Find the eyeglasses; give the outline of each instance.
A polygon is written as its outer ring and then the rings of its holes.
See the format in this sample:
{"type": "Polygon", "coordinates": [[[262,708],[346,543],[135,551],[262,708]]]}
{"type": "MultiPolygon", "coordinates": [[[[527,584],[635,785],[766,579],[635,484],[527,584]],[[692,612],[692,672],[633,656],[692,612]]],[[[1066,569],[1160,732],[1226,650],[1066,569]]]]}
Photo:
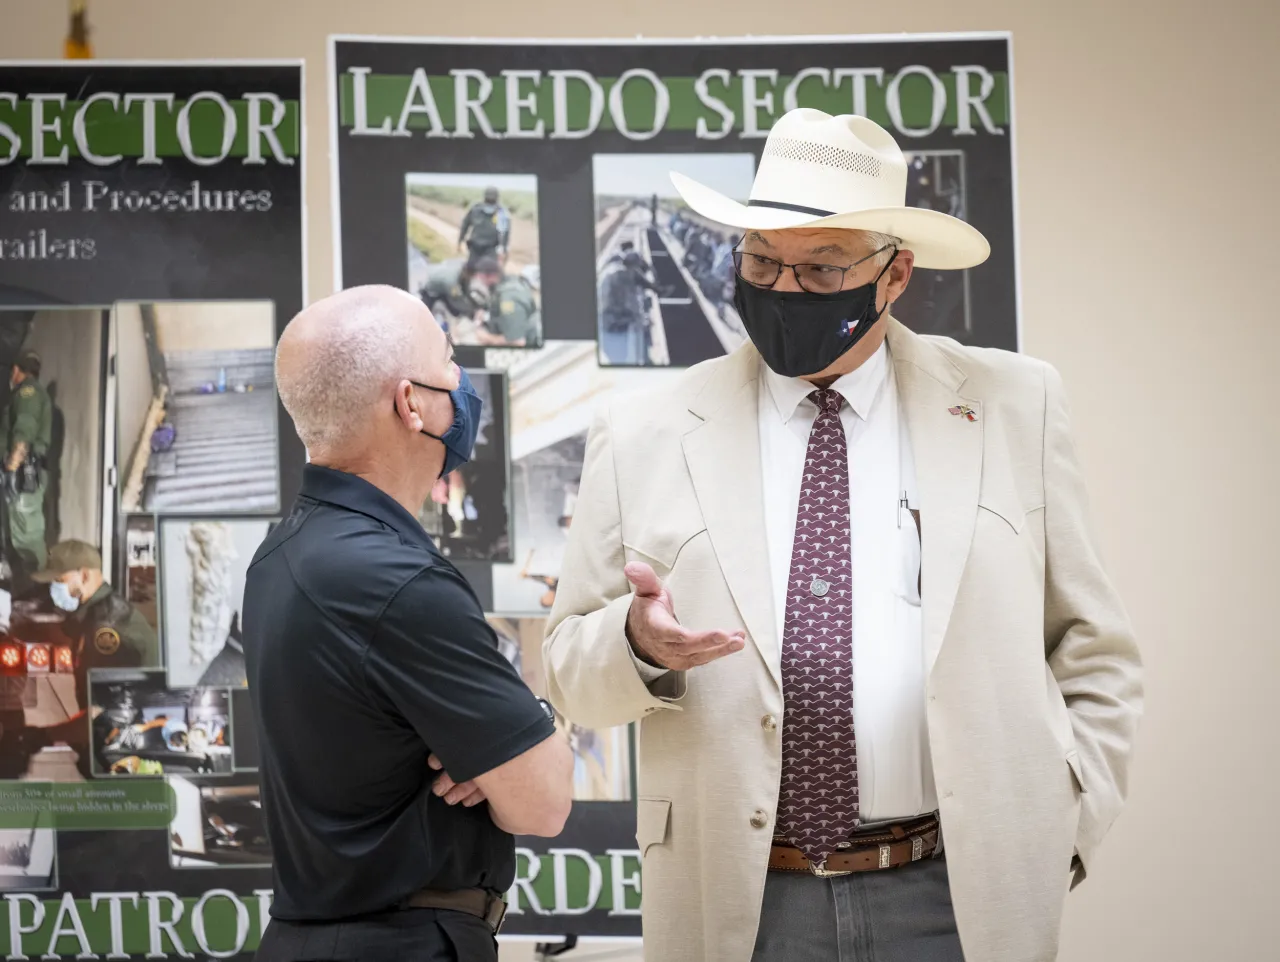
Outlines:
{"type": "Polygon", "coordinates": [[[778,282],[784,268],[791,268],[798,284],[806,293],[831,294],[842,290],[847,272],[893,246],[887,245],[845,267],[827,264],[788,264],[759,254],[737,250],[732,255],[736,272],[746,282],[756,287],[771,288],[778,282]]]}

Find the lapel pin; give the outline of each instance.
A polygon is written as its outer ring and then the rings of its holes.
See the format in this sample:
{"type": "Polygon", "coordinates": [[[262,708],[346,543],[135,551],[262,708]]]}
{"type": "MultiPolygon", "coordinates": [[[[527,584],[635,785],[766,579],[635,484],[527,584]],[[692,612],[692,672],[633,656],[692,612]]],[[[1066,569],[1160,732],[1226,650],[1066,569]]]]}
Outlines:
{"type": "Polygon", "coordinates": [[[978,418],[976,412],[967,405],[958,405],[948,409],[950,414],[964,417],[971,422],[976,422],[978,418]]]}

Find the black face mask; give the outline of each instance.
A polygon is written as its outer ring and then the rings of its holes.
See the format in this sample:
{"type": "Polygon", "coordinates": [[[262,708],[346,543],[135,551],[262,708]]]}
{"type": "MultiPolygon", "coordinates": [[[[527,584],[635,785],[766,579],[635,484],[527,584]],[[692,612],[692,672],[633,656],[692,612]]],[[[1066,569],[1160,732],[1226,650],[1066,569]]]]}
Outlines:
{"type": "Polygon", "coordinates": [[[454,417],[450,427],[444,435],[437,435],[422,428],[421,433],[442,443],[446,450],[445,458],[439,477],[443,477],[470,461],[479,431],[482,400],[476,392],[465,368],[460,368],[460,383],[457,389],[446,389],[414,381],[409,382],[416,386],[436,392],[450,394],[454,409],[454,417]]]}
{"type": "Polygon", "coordinates": [[[734,304],[752,341],[768,366],[778,374],[789,377],[800,377],[824,370],[855,345],[879,319],[884,309],[876,306],[877,283],[896,258],[896,250],[874,281],[860,287],[831,294],[816,294],[802,291],[786,292],[757,287],[736,275],[734,304]]]}

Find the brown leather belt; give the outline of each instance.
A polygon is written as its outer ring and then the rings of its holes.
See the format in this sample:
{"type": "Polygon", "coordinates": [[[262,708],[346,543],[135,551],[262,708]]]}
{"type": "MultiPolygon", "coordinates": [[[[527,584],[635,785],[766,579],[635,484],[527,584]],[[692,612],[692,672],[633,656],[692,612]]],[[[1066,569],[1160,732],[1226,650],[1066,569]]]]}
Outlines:
{"type": "Polygon", "coordinates": [[[862,872],[896,868],[933,855],[938,842],[939,823],[936,817],[930,817],[892,825],[882,829],[853,835],[850,840],[850,847],[831,853],[821,865],[814,864],[800,851],[781,838],[775,837],[770,854],[768,869],[778,871],[807,871],[822,878],[862,872]]]}
{"type": "Polygon", "coordinates": [[[414,893],[400,905],[404,908],[421,908],[451,910],[466,913],[482,919],[491,926],[495,935],[500,931],[507,907],[504,900],[483,889],[473,888],[453,891],[443,891],[424,889],[414,893]]]}

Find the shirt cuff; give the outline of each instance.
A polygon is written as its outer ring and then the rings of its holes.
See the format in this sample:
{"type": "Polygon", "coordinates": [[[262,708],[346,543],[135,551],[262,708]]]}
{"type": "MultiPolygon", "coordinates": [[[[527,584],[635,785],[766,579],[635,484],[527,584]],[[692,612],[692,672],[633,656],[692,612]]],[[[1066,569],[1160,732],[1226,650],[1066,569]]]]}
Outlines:
{"type": "Polygon", "coordinates": [[[669,669],[651,665],[641,659],[628,641],[628,652],[637,671],[646,686],[650,685],[668,673],[669,669]]]}

